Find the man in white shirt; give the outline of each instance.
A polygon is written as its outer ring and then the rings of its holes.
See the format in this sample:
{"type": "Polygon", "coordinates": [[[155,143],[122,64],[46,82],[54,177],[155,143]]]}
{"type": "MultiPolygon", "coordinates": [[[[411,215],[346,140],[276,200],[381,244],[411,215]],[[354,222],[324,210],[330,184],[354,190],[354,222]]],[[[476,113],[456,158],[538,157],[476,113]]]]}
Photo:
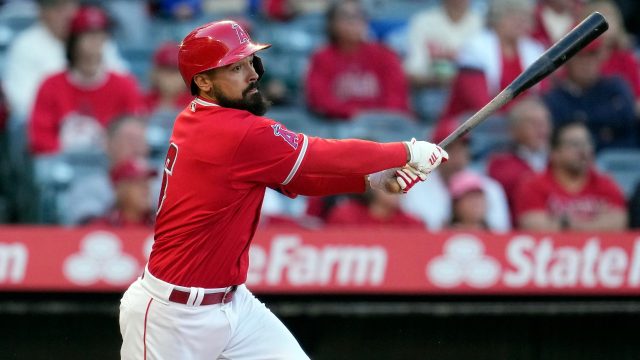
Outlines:
{"type": "MultiPolygon", "coordinates": [[[[78,8],[79,0],[39,0],[40,13],[39,20],[16,37],[9,47],[2,77],[3,81],[3,87],[12,116],[16,121],[25,122],[31,111],[39,86],[45,78],[66,68],[65,42],[68,35],[70,22],[78,8]]],[[[108,41],[105,45],[104,53],[105,59],[104,63],[109,69],[121,72],[128,71],[125,61],[121,58],[113,41],[108,41]]]]}
{"type": "Polygon", "coordinates": [[[409,23],[407,56],[404,63],[405,70],[414,86],[445,85],[455,74],[455,60],[457,52],[464,41],[483,28],[483,18],[470,9],[469,0],[442,0],[442,4],[419,13],[412,17],[409,23]]]}

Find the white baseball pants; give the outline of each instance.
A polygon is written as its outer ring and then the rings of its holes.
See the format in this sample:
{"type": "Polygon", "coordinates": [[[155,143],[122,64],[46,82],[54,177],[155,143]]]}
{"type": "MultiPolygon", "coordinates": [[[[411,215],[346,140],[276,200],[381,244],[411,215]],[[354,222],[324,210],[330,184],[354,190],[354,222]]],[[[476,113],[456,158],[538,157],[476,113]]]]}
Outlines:
{"type": "MultiPolygon", "coordinates": [[[[264,304],[258,301],[244,285],[238,286],[232,300],[225,304],[201,305],[186,305],[169,301],[169,296],[174,286],[156,278],[146,271],[143,278],[138,278],[128,289],[121,300],[119,320],[123,341],[121,352],[121,359],[150,360],[207,360],[218,359],[241,360],[288,360],[309,359],[290,332],[264,304]]],[[[194,300],[201,288],[191,288],[194,300]]],[[[226,290],[222,289],[203,289],[207,292],[226,290]]]]}

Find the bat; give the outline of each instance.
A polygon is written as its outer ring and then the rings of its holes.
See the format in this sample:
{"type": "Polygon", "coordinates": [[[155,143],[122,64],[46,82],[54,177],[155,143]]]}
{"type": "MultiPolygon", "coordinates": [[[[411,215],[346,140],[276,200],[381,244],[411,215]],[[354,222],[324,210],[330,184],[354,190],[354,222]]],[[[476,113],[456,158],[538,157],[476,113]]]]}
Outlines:
{"type": "MultiPolygon", "coordinates": [[[[591,14],[548,49],[503,90],[481,109],[465,121],[437,145],[444,148],[474,128],[511,100],[539,82],[560,67],[581,50],[607,30],[609,26],[603,15],[597,12],[591,14]]],[[[396,181],[389,181],[386,189],[391,192],[400,192],[400,187],[396,181]]]]}

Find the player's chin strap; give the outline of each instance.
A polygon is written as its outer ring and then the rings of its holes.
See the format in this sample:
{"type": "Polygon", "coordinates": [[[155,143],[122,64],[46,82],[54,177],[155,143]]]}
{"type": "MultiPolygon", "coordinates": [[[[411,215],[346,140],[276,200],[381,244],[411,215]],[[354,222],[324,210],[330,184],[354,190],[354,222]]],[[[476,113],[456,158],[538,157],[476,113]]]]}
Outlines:
{"type": "Polygon", "coordinates": [[[260,57],[259,57],[256,55],[254,55],[253,60],[253,66],[255,71],[258,75],[258,80],[260,80],[260,79],[264,73],[264,67],[260,57]]]}

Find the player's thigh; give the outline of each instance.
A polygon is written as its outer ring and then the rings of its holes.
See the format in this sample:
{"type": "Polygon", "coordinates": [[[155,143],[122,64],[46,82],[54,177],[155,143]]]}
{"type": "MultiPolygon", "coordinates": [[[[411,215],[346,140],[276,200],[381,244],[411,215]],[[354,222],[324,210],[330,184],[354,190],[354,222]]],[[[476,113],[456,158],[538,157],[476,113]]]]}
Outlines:
{"type": "Polygon", "coordinates": [[[222,354],[218,359],[241,360],[254,360],[258,359],[281,360],[308,360],[309,358],[302,349],[297,341],[291,333],[277,317],[262,303],[253,296],[243,285],[238,290],[237,295],[227,309],[229,313],[232,327],[232,335],[229,344],[222,354]]]}
{"type": "Polygon", "coordinates": [[[150,359],[167,360],[171,359],[192,360],[208,359],[216,358],[222,351],[230,336],[230,327],[226,314],[221,311],[219,305],[189,307],[179,304],[169,303],[152,298],[149,294],[140,287],[132,286],[123,297],[120,308],[120,320],[123,343],[121,350],[122,359],[150,359]]]}
{"type": "Polygon", "coordinates": [[[119,313],[119,320],[120,330],[123,340],[121,351],[122,359],[137,358],[142,358],[144,349],[142,340],[144,335],[144,316],[146,304],[151,298],[143,291],[139,279],[127,289],[120,302],[119,313]]]}

